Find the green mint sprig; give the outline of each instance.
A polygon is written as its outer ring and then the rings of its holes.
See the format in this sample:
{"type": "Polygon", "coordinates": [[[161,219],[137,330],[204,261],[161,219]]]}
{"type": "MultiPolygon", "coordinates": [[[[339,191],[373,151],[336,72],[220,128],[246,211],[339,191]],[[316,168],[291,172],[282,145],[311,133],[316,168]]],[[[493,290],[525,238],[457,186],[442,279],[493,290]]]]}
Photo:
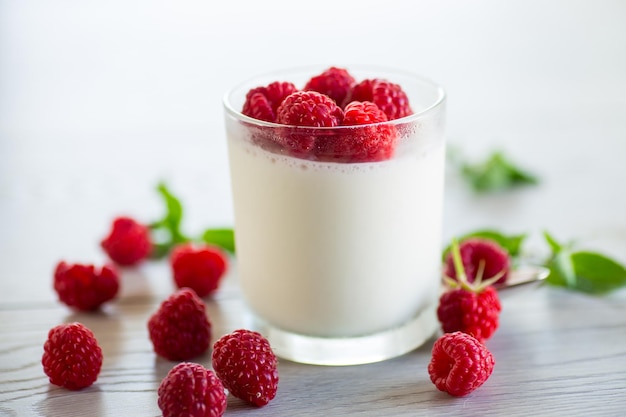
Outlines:
{"type": "Polygon", "coordinates": [[[235,252],[234,234],[233,229],[225,228],[211,228],[207,229],[196,239],[191,238],[182,231],[183,210],[183,206],[180,199],[173,194],[168,188],[165,183],[162,182],[157,185],[157,191],[163,200],[165,207],[165,213],[162,218],[150,224],[149,227],[152,232],[155,241],[153,253],[150,255],[154,259],[159,259],[165,257],[176,246],[183,243],[195,241],[202,242],[218,246],[226,250],[231,253],[235,252]]]}
{"type": "Polygon", "coordinates": [[[571,244],[560,244],[548,232],[544,232],[544,237],[553,252],[545,264],[549,269],[550,273],[545,281],[549,284],[592,294],[605,294],[626,286],[626,268],[618,262],[602,254],[588,251],[574,251],[571,244]]]}
{"type": "Polygon", "coordinates": [[[477,193],[488,193],[505,191],[524,185],[534,185],[539,182],[538,178],[534,175],[526,170],[521,168],[504,155],[502,151],[494,151],[484,161],[472,164],[462,160],[460,155],[457,151],[451,155],[452,160],[458,167],[462,176],[477,193]]]}
{"type": "MultiPolygon", "coordinates": [[[[544,232],[544,238],[550,250],[550,255],[543,261],[541,266],[548,268],[549,274],[545,281],[546,284],[569,289],[590,294],[605,294],[621,288],[626,287],[626,267],[615,260],[601,253],[586,251],[574,251],[571,244],[560,244],[549,232],[544,232]]],[[[462,235],[458,240],[461,242],[469,238],[481,238],[493,240],[508,251],[514,264],[523,262],[521,247],[526,238],[527,234],[509,235],[490,229],[482,229],[462,235]]],[[[452,246],[448,246],[443,253],[444,259],[452,246]]]]}

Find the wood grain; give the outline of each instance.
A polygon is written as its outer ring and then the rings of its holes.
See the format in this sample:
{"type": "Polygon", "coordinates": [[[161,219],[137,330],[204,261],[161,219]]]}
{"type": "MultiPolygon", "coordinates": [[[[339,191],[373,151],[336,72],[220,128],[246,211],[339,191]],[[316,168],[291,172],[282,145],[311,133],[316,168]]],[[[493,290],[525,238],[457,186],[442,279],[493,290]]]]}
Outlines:
{"type": "MultiPolygon", "coordinates": [[[[278,416],[360,415],[365,416],[396,415],[400,416],[465,414],[471,415],[618,415],[626,404],[626,293],[607,298],[596,298],[547,287],[502,292],[503,308],[501,327],[487,345],[496,358],[496,369],[486,384],[468,397],[457,399],[437,391],[431,383],[426,370],[432,341],[407,355],[377,364],[342,367],[312,366],[280,361],[280,385],[278,397],[264,408],[255,409],[234,398],[229,398],[227,415],[278,416]]],[[[0,416],[159,416],[155,391],[161,380],[175,363],[155,357],[145,328],[148,318],[157,307],[160,299],[147,297],[116,300],[99,313],[76,313],[56,304],[6,309],[0,309],[0,416]],[[48,329],[59,323],[79,320],[93,330],[101,345],[105,359],[99,379],[93,386],[78,392],[71,392],[49,384],[42,370],[40,360],[48,329]]],[[[241,300],[229,281],[224,292],[206,302],[215,337],[244,325],[241,300]]],[[[195,361],[209,367],[211,358],[208,353],[195,361]]]]}

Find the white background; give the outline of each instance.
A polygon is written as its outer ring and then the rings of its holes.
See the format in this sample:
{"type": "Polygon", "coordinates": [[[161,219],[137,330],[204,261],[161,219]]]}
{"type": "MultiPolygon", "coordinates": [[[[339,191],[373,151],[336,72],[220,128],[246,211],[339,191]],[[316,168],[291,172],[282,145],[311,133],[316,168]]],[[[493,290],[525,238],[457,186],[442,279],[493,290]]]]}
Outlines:
{"type": "Polygon", "coordinates": [[[20,276],[34,277],[43,285],[50,285],[52,268],[58,260],[97,262],[104,259],[98,245],[114,215],[128,213],[146,221],[155,220],[162,208],[154,190],[158,180],[165,179],[187,208],[185,226],[190,234],[210,226],[230,226],[233,222],[220,98],[228,88],[253,75],[292,66],[374,64],[414,71],[441,83],[448,92],[448,137],[450,146],[461,150],[468,158],[478,160],[497,148],[541,179],[540,185],[494,196],[477,197],[450,171],[447,181],[444,230],[445,238],[477,228],[494,227],[513,233],[530,233],[530,250],[543,250],[540,234],[546,228],[562,240],[577,239],[582,247],[602,250],[626,262],[626,4],[619,0],[583,1],[466,1],[278,1],[70,1],[0,0],[0,297],[7,302],[30,300],[28,289],[19,285],[20,276]]]}

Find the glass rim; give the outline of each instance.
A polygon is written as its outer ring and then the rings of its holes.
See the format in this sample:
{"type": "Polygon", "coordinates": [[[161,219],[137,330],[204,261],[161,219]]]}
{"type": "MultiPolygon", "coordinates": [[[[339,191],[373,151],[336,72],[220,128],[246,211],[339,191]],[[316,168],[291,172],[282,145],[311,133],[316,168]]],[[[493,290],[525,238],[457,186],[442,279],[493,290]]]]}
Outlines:
{"type": "MultiPolygon", "coordinates": [[[[236,110],[233,106],[230,99],[233,93],[241,89],[247,85],[251,85],[253,81],[263,79],[279,73],[300,73],[306,71],[312,71],[319,70],[319,67],[313,66],[292,67],[265,73],[249,78],[239,83],[224,93],[222,100],[224,108],[229,115],[243,122],[261,127],[301,129],[306,130],[335,131],[338,129],[353,129],[366,126],[387,125],[399,125],[413,122],[435,111],[445,103],[447,95],[442,86],[425,77],[410,71],[381,66],[373,66],[355,65],[351,66],[341,67],[349,70],[362,71],[401,76],[413,79],[423,84],[431,87],[436,93],[436,99],[422,110],[401,118],[375,123],[359,125],[322,126],[318,127],[314,126],[306,126],[288,125],[256,119],[243,114],[240,110],[236,110]]],[[[391,78],[390,82],[398,83],[391,78]]]]}

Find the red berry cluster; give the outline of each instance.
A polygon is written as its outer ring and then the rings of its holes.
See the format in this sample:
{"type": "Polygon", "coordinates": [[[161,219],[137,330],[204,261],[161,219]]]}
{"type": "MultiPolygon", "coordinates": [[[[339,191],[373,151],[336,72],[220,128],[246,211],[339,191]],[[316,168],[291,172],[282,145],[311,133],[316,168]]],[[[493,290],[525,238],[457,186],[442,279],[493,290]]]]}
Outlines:
{"type": "Polygon", "coordinates": [[[510,263],[508,253],[494,241],[482,239],[467,239],[459,245],[455,241],[445,260],[444,275],[448,288],[440,297],[437,313],[444,335],[435,342],[428,370],[431,379],[437,388],[454,396],[465,396],[483,384],[492,373],[495,362],[493,356],[484,343],[491,337],[498,327],[499,314],[502,307],[496,290],[492,285],[503,281],[509,273],[510,263]]]}
{"type": "Polygon", "coordinates": [[[345,69],[332,67],[309,79],[301,91],[290,82],[277,82],[251,89],[247,94],[242,110],[244,115],[260,120],[298,128],[283,128],[278,135],[262,128],[255,137],[255,141],[265,148],[299,158],[322,161],[351,163],[383,161],[392,157],[398,133],[394,125],[383,123],[410,115],[412,111],[406,94],[400,86],[383,79],[366,79],[359,82],[345,69]],[[340,127],[341,129],[318,129],[340,127]]]}
{"type": "Polygon", "coordinates": [[[224,388],[229,391],[232,395],[258,407],[266,406],[276,395],[278,384],[277,360],[267,340],[259,333],[243,329],[239,329],[220,338],[213,346],[212,363],[213,371],[198,364],[187,362],[180,363],[171,369],[167,376],[162,381],[158,390],[158,404],[165,417],[172,417],[184,414],[195,417],[214,416],[222,416],[227,406],[224,388]]]}
{"type": "MultiPolygon", "coordinates": [[[[54,288],[61,302],[78,310],[96,310],[104,303],[116,297],[120,287],[120,279],[118,270],[115,266],[108,264],[98,268],[92,264],[70,264],[61,260],[57,265],[54,274],[54,288]]],[[[218,288],[228,268],[228,259],[224,251],[215,245],[183,243],[174,247],[170,258],[173,280],[177,288],[187,287],[192,289],[201,297],[212,295],[218,288]]],[[[151,255],[153,246],[150,228],[130,217],[120,216],[113,220],[110,232],[101,242],[101,246],[111,261],[120,266],[129,267],[137,266],[151,255]]]]}

